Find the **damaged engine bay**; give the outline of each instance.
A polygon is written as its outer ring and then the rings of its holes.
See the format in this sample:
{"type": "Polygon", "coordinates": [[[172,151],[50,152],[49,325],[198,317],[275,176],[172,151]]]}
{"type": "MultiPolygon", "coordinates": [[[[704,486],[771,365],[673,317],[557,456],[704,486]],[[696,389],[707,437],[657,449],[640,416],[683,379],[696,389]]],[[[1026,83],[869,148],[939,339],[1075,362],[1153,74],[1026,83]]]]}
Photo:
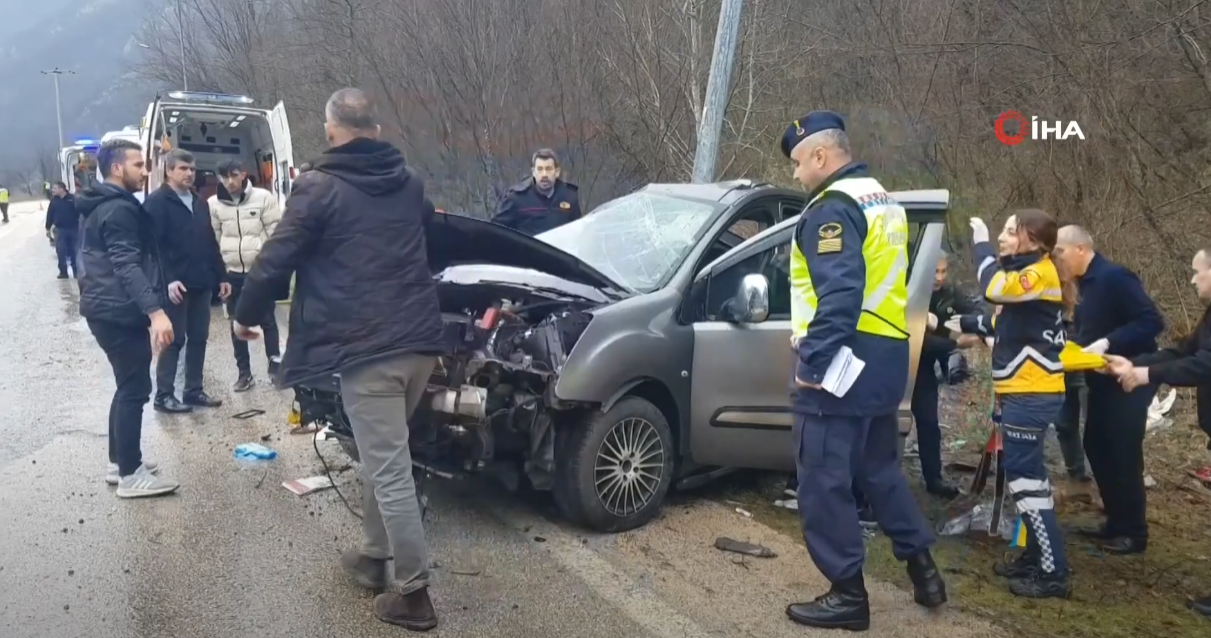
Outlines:
{"type": "MultiPolygon", "coordinates": [[[[446,354],[438,359],[425,394],[409,422],[412,457],[419,469],[448,478],[475,473],[490,474],[515,491],[524,475],[537,490],[551,490],[555,471],[555,428],[557,421],[587,406],[557,400],[553,390],[568,356],[592,318],[589,311],[601,303],[569,296],[556,290],[534,289],[502,283],[439,284],[446,354]]],[[[340,399],[338,374],[329,386],[295,389],[302,422],[327,425],[351,457],[358,458],[352,432],[340,399]]]]}

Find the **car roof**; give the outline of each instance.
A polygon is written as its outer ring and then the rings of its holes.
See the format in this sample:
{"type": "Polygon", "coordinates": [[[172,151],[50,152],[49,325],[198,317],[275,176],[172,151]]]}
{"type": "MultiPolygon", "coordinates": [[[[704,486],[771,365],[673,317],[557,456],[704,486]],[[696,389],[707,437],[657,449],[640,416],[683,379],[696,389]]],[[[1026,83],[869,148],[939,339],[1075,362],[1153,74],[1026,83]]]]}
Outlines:
{"type": "Polygon", "coordinates": [[[698,184],[688,183],[653,183],[642,188],[639,192],[648,192],[683,199],[699,200],[727,205],[746,194],[758,189],[775,188],[771,185],[746,179],[719,182],[698,184]]]}

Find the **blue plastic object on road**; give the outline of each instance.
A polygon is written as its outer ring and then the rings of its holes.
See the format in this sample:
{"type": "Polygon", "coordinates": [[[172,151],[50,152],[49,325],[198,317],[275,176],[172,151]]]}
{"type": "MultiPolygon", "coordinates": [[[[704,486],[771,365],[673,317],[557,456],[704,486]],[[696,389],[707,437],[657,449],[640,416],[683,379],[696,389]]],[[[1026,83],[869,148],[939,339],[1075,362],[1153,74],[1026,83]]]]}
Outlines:
{"type": "Polygon", "coordinates": [[[252,443],[239,444],[235,449],[234,453],[235,459],[244,460],[274,460],[277,456],[277,452],[260,444],[252,443]]]}

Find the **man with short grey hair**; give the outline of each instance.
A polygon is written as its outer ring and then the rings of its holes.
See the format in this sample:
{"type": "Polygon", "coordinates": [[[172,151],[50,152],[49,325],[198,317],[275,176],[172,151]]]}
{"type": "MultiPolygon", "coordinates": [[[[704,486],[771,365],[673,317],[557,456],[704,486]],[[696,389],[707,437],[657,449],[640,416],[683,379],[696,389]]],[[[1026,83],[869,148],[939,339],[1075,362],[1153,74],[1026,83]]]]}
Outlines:
{"type": "Polygon", "coordinates": [[[287,347],[282,362],[281,385],[289,387],[328,379],[339,372],[342,398],[363,464],[363,545],[342,556],[342,565],[356,583],[368,588],[388,590],[375,598],[374,611],[380,620],[416,631],[432,630],[439,622],[427,589],[430,584],[426,541],[412,472],[408,420],[420,401],[439,354],[443,353],[442,325],[436,289],[427,259],[426,231],[435,213],[425,196],[423,180],[406,166],[401,152],[380,138],[380,129],[371,100],[359,89],[338,90],[327,103],[325,128],[330,146],[295,183],[277,231],[268,239],[247,276],[234,317],[234,333],[247,340],[258,336],[248,327],[256,324],[274,304],[274,289],[293,273],[296,278],[287,347]]]}
{"type": "MultiPolygon", "coordinates": [[[[1102,541],[1102,551],[1117,555],[1137,554],[1146,551],[1149,530],[1146,515],[1143,446],[1148,408],[1156,391],[1153,384],[1128,393],[1110,376],[1086,374],[1087,398],[1084,449],[1104,504],[1106,522],[1098,527],[1080,530],[1080,534],[1102,541]]],[[[1146,355],[1157,351],[1157,338],[1164,328],[1163,318],[1138,277],[1128,269],[1107,259],[1095,251],[1092,239],[1086,229],[1070,225],[1059,229],[1055,254],[1062,277],[1075,279],[1079,284],[1079,301],[1073,317],[1074,334],[1066,336],[1089,352],[1131,358],[1146,355]]]]}
{"type": "Polygon", "coordinates": [[[145,198],[144,209],[155,219],[170,304],[166,310],[173,324],[175,339],[158,358],[154,410],[166,413],[186,413],[197,407],[218,407],[222,402],[210,396],[203,390],[203,372],[210,325],[210,301],[216,288],[223,299],[231,292],[215,238],[210,227],[210,213],[206,201],[197,196],[193,189],[196,171],[193,154],[181,149],[173,149],[164,156],[165,178],[163,185],[145,198]],[[181,349],[185,348],[185,385],[181,399],[176,397],[175,380],[181,349]]]}

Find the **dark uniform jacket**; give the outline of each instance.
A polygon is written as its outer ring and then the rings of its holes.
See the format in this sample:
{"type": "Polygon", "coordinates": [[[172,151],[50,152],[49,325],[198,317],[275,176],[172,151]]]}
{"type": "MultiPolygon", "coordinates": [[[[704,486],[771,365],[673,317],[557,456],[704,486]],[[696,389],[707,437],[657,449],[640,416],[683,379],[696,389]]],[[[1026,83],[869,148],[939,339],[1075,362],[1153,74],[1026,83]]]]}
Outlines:
{"type": "Polygon", "coordinates": [[[535,186],[534,178],[528,178],[510,188],[491,221],[533,236],[555,228],[581,217],[581,212],[577,185],[557,179],[550,196],[542,195],[535,186]]]}
{"type": "Polygon", "coordinates": [[[192,210],[186,206],[177,193],[166,183],[147,196],[143,206],[156,222],[165,279],[169,282],[179,281],[190,291],[213,290],[227,278],[226,271],[211,223],[209,206],[206,200],[194,192],[192,210]]]}
{"type": "Polygon", "coordinates": [[[426,227],[435,211],[424,195],[424,181],[407,169],[402,154],[392,145],[378,140],[360,139],[328,150],[295,183],[280,224],[264,245],[244,284],[234,317],[242,326],[257,326],[272,309],[279,283],[296,273],[287,347],[283,358],[282,385],[293,386],[318,380],[354,365],[401,353],[440,354],[443,350],[442,327],[436,288],[427,259],[426,227]]]}
{"type": "MultiPolygon", "coordinates": [[[[1149,381],[1154,384],[1166,384],[1177,387],[1197,387],[1197,414],[1201,429],[1211,437],[1211,307],[1207,308],[1194,332],[1171,347],[1137,357],[1132,361],[1136,366],[1148,367],[1149,381]]],[[[1207,447],[1211,450],[1211,439],[1207,447]]]]}
{"type": "Polygon", "coordinates": [[[943,324],[955,316],[964,315],[975,315],[981,313],[983,309],[971,298],[962,294],[956,287],[950,284],[945,284],[938,290],[933,292],[930,302],[929,311],[937,317],[937,328],[926,331],[922,352],[921,366],[925,367],[927,363],[932,375],[933,363],[947,356],[957,348],[957,342],[943,324]]]}
{"type": "Polygon", "coordinates": [[[47,209],[46,226],[47,231],[52,228],[78,230],[80,222],[80,214],[76,207],[75,197],[70,193],[62,197],[52,197],[47,209]]]}
{"type": "Polygon", "coordinates": [[[1074,341],[1084,347],[1104,338],[1109,342],[1108,354],[1120,355],[1128,358],[1154,352],[1157,347],[1157,338],[1164,329],[1164,320],[1139,279],[1132,271],[1099,255],[1095,254],[1085,273],[1079,280],[1080,300],[1075,313],[1076,334],[1071,336],[1074,341]]]}
{"type": "MultiPolygon", "coordinates": [[[[872,417],[896,414],[907,387],[909,364],[909,344],[907,338],[896,339],[860,332],[856,328],[861,311],[866,283],[866,265],[862,249],[868,230],[865,214],[853,199],[841,193],[828,193],[804,211],[798,223],[795,240],[808,263],[812,282],[818,298],[816,312],[805,335],[798,343],[798,361],[795,374],[802,381],[819,384],[841,345],[848,346],[866,365],[844,397],[837,397],[822,389],[797,388],[794,393],[794,410],[800,414],[872,417]],[[840,224],[841,250],[821,255],[817,253],[820,227],[826,224],[840,224]]],[[[809,201],[835,181],[844,178],[869,176],[865,164],[852,163],[840,169],[809,195],[809,201]]]]}
{"type": "Polygon", "coordinates": [[[167,306],[167,284],[162,275],[154,221],[132,194],[114,185],[103,183],[82,192],[77,199],[77,208],[84,219],[81,243],[80,314],[87,319],[136,326],[150,326],[149,315],[167,306]]]}

